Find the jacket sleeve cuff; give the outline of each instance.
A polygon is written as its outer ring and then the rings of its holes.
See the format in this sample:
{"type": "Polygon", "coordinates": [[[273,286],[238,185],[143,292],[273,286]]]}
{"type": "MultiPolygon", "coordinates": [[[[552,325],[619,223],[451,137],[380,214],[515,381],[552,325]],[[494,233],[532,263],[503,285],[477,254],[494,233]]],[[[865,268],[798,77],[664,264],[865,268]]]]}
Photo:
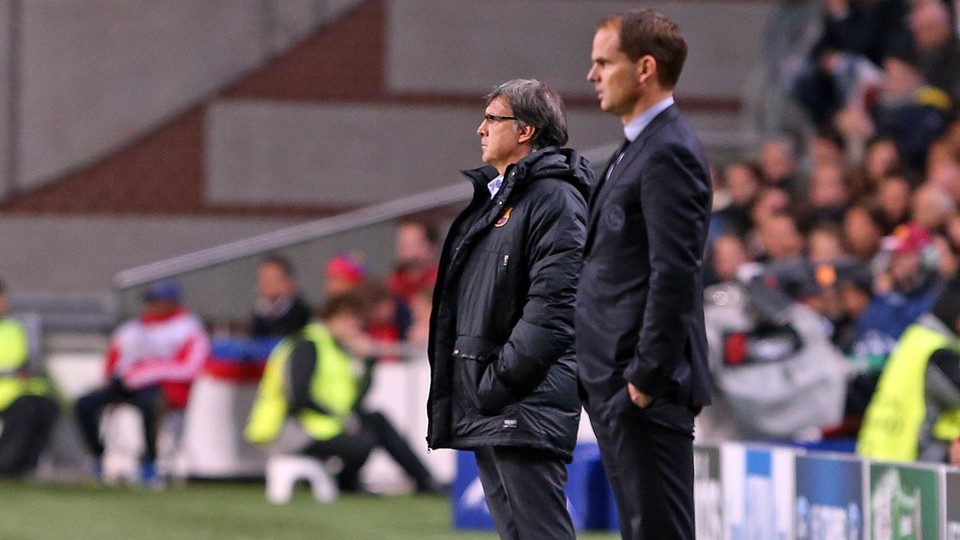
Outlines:
{"type": "Polygon", "coordinates": [[[633,385],[636,389],[653,398],[657,398],[662,394],[663,386],[660,382],[657,372],[656,367],[646,368],[640,367],[632,364],[627,367],[624,373],[625,380],[633,385]]]}

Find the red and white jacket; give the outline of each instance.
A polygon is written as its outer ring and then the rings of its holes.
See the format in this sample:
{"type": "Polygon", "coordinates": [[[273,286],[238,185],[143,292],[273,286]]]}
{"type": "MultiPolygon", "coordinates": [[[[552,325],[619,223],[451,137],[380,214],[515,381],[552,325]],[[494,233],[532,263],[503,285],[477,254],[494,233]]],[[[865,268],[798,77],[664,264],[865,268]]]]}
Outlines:
{"type": "Polygon", "coordinates": [[[211,351],[210,340],[202,323],[197,317],[183,308],[163,316],[144,315],[137,319],[125,322],[112,335],[107,353],[106,374],[108,378],[118,377],[128,390],[137,390],[154,385],[161,385],[169,405],[175,408],[182,408],[186,403],[191,382],[203,367],[211,351]]]}

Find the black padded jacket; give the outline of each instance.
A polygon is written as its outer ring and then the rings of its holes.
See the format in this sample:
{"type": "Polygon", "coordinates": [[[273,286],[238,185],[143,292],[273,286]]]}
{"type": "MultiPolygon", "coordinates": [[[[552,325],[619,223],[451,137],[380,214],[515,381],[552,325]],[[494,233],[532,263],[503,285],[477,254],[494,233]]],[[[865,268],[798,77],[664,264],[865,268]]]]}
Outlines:
{"type": "Polygon", "coordinates": [[[475,187],[474,199],[453,223],[444,244],[431,318],[428,352],[432,372],[428,406],[428,445],[432,448],[473,448],[485,446],[526,447],[544,449],[570,461],[576,441],[581,406],[577,390],[573,321],[575,299],[585,237],[588,193],[594,178],[589,162],[572,150],[550,147],[536,151],[506,169],[501,189],[492,200],[487,185],[498,173],[490,166],[463,172],[475,187]]]}

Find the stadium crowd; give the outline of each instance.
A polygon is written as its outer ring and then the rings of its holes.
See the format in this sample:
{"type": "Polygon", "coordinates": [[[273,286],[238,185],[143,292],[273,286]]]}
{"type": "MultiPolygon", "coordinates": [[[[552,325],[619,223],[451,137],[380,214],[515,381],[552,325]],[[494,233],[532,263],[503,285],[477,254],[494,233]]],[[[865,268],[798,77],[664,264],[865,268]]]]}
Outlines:
{"type": "Polygon", "coordinates": [[[954,394],[960,386],[955,348],[957,335],[957,276],[960,247],[960,116],[960,47],[951,3],[938,0],[831,0],[819,2],[782,2],[766,33],[771,57],[767,83],[779,102],[776,115],[757,119],[770,134],[755,152],[718,167],[708,256],[710,280],[719,285],[707,292],[708,303],[724,309],[707,308],[716,392],[721,405],[741,412],[726,430],[707,421],[704,430],[750,437],[785,438],[859,436],[857,451],[870,457],[905,460],[918,458],[945,461],[950,443],[960,435],[960,425],[949,417],[958,405],[954,394]],[[835,413],[824,411],[810,385],[813,380],[842,387],[835,413]],[[785,382],[774,395],[755,385],[748,389],[750,369],[785,382]],[[806,377],[783,378],[791,363],[804,369],[806,377]],[[731,330],[730,307],[749,322],[731,330]],[[914,339],[918,328],[929,329],[932,342],[914,339]],[[736,306],[724,284],[733,284],[742,302],[736,306]],[[751,284],[756,281],[784,296],[777,298],[751,284]],[[820,327],[808,325],[810,312],[820,314],[820,327]]]}

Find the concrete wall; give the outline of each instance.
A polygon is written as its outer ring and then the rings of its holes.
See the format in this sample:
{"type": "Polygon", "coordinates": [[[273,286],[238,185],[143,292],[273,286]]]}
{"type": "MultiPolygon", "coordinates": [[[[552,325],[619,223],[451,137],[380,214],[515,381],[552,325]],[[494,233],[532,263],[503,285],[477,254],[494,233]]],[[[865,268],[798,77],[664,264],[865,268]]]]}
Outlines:
{"type": "Polygon", "coordinates": [[[11,49],[11,0],[0,0],[0,74],[7,74],[2,77],[3,82],[0,86],[0,200],[10,191],[9,165],[8,155],[11,127],[9,109],[11,87],[9,74],[13,51],[11,49]]]}
{"type": "MultiPolygon", "coordinates": [[[[318,25],[356,4],[356,0],[21,0],[20,52],[21,84],[19,110],[21,117],[18,186],[32,188],[77,166],[87,163],[142,133],[294,43],[318,25]]],[[[11,0],[0,3],[0,47],[6,47],[8,12],[11,0]]],[[[7,168],[7,160],[0,153],[0,172],[7,168]]],[[[0,102],[5,97],[7,89],[0,91],[0,102]]],[[[0,75],[7,71],[1,63],[0,75]]]]}
{"type": "MultiPolygon", "coordinates": [[[[519,77],[539,77],[563,95],[592,95],[592,87],[585,81],[595,23],[603,16],[623,9],[639,7],[637,2],[565,0],[487,0],[483,2],[455,2],[432,0],[391,0],[388,13],[387,79],[391,90],[402,92],[449,93],[475,93],[488,89],[496,82],[519,77]]],[[[662,12],[680,25],[688,42],[689,56],[678,89],[678,94],[704,97],[739,97],[746,74],[762,59],[761,34],[774,3],[751,1],[682,1],[652,0],[641,4],[662,12]]]]}
{"type": "Polygon", "coordinates": [[[272,29],[271,33],[272,51],[276,53],[282,51],[306,35],[318,24],[333,20],[344,12],[358,4],[360,0],[265,0],[268,4],[267,15],[268,19],[272,19],[272,29]]]}
{"type": "MultiPolygon", "coordinates": [[[[374,105],[289,105],[270,103],[226,103],[215,106],[208,116],[207,186],[209,199],[218,202],[252,202],[263,201],[329,203],[352,203],[377,202],[460,181],[459,170],[481,166],[479,140],[475,132],[482,114],[482,100],[468,108],[374,105]]],[[[569,114],[571,145],[581,149],[596,146],[619,138],[617,122],[603,114],[577,111],[569,114]]]]}
{"type": "Polygon", "coordinates": [[[110,292],[113,273],[138,265],[275,230],[290,224],[282,221],[237,219],[76,218],[51,217],[1,217],[0,254],[0,277],[14,290],[26,292],[41,291],[55,293],[87,293],[110,292]]]}

